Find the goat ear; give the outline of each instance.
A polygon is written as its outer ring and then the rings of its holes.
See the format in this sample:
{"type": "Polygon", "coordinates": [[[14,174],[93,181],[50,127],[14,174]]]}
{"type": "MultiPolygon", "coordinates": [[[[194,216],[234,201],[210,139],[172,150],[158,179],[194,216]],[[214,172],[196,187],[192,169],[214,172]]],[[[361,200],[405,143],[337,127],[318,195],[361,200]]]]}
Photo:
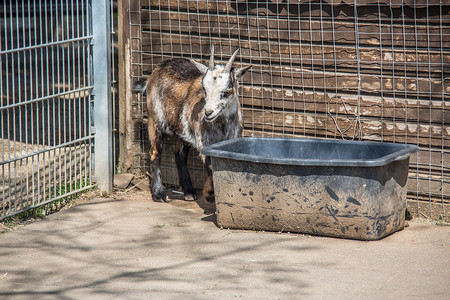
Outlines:
{"type": "Polygon", "coordinates": [[[236,69],[233,69],[233,73],[235,78],[238,79],[239,79],[253,66],[251,65],[248,66],[236,69]]]}
{"type": "Polygon", "coordinates": [[[206,73],[208,69],[208,67],[192,59],[190,61],[197,67],[202,74],[206,74],[206,73]]]}

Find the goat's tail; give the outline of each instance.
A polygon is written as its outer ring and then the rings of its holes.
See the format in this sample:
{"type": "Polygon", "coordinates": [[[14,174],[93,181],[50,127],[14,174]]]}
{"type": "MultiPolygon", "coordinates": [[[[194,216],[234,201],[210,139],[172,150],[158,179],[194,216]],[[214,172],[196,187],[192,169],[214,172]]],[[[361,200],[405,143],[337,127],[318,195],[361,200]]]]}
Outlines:
{"type": "Polygon", "coordinates": [[[147,81],[149,79],[145,78],[144,79],[140,79],[140,80],[134,83],[132,90],[133,93],[142,93],[142,94],[144,97],[146,93],[147,81]]]}

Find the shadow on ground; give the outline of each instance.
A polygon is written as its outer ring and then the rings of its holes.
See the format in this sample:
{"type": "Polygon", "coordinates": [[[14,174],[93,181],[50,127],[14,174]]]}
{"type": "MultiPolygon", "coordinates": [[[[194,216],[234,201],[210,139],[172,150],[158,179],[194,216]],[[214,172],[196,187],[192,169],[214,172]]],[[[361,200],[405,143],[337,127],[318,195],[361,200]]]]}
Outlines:
{"type": "MultiPolygon", "coordinates": [[[[283,286],[285,296],[296,294],[309,285],[294,274],[304,271],[300,265],[296,268],[280,259],[279,247],[298,238],[290,236],[259,239],[258,235],[242,240],[241,234],[217,229],[214,215],[199,214],[197,209],[181,208],[171,200],[171,204],[157,203],[144,199],[124,200],[120,199],[101,199],[75,207],[0,237],[1,272],[0,277],[0,297],[18,296],[31,297],[54,296],[58,298],[86,296],[150,295],[148,293],[209,295],[227,293],[231,287],[237,295],[252,289],[269,292],[269,286],[274,284],[283,286]],[[242,284],[243,280],[250,280],[249,284],[242,284]]],[[[303,246],[296,249],[298,253],[309,251],[317,246],[303,246]]]]}

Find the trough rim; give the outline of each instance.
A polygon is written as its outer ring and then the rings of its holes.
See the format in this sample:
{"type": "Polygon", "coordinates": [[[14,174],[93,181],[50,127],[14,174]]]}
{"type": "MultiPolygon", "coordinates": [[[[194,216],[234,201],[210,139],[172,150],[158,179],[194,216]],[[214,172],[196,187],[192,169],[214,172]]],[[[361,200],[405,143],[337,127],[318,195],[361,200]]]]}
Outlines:
{"type": "Polygon", "coordinates": [[[227,140],[202,148],[201,154],[212,157],[223,158],[242,161],[247,161],[257,163],[262,163],[282,165],[303,166],[328,167],[377,167],[384,166],[392,162],[408,159],[410,155],[418,151],[418,146],[407,144],[375,142],[338,140],[322,139],[300,138],[263,137],[242,137],[234,139],[227,140]],[[283,141],[293,140],[308,143],[349,144],[355,144],[368,146],[384,144],[390,147],[399,147],[398,151],[373,159],[332,159],[328,160],[318,159],[305,159],[279,158],[233,152],[230,151],[220,150],[221,147],[231,145],[245,140],[260,140],[283,141]]]}

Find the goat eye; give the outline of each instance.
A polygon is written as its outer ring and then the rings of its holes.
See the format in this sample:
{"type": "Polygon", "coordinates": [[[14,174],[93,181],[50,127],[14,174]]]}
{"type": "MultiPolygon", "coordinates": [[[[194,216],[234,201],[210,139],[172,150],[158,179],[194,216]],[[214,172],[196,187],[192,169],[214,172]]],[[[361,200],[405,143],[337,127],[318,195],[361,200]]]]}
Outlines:
{"type": "Polygon", "coordinates": [[[227,98],[231,95],[232,91],[225,91],[222,93],[223,97],[227,98]]]}

